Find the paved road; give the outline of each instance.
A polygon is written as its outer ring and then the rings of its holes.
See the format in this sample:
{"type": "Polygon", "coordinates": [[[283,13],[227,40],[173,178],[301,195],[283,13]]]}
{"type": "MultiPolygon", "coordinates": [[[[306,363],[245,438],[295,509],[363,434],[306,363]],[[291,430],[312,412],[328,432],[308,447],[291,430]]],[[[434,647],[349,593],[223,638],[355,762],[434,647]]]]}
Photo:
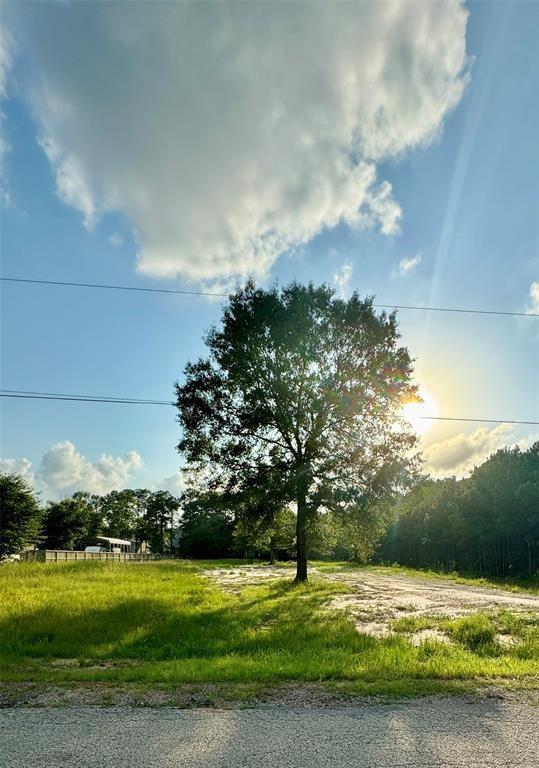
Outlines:
{"type": "Polygon", "coordinates": [[[357,708],[330,710],[312,709],[192,710],[145,708],[10,709],[0,712],[0,767],[9,768],[195,768],[396,768],[537,768],[539,751],[538,710],[531,705],[493,700],[443,698],[387,705],[379,704],[357,708]]]}

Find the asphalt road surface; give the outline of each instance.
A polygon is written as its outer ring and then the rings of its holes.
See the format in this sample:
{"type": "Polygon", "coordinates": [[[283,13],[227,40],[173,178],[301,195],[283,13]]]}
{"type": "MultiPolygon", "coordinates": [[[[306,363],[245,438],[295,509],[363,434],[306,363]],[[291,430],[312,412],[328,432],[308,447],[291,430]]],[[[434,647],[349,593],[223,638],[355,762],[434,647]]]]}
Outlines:
{"type": "Polygon", "coordinates": [[[165,708],[79,708],[7,709],[0,712],[0,767],[5,768],[184,768],[487,768],[537,768],[539,762],[538,709],[530,704],[487,699],[453,698],[427,698],[398,704],[378,704],[346,709],[314,709],[188,710],[165,708]]]}

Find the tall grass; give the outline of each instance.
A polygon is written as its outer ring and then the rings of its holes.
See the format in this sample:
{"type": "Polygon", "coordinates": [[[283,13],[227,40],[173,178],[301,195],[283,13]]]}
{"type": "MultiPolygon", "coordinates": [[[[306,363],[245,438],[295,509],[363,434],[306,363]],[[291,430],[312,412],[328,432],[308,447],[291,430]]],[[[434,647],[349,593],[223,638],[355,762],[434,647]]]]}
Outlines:
{"type": "Polygon", "coordinates": [[[0,658],[3,679],[53,682],[91,680],[177,684],[182,682],[233,681],[336,680],[363,681],[387,686],[388,681],[424,680],[467,680],[478,677],[523,678],[539,674],[539,661],[535,652],[523,653],[513,648],[488,655],[461,643],[445,646],[429,642],[414,648],[403,635],[380,640],[358,633],[344,612],[329,612],[325,606],[333,593],[345,591],[345,587],[322,579],[295,588],[288,577],[269,583],[245,588],[239,596],[227,594],[202,576],[194,563],[160,562],[126,564],[89,562],[58,564],[22,564],[0,570],[0,658]]]}

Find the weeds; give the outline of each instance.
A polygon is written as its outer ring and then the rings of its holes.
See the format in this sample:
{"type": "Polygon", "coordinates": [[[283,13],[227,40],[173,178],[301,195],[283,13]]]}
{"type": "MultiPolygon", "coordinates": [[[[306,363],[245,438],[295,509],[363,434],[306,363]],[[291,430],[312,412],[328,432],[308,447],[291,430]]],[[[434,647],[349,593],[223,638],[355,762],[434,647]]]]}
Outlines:
{"type": "Polygon", "coordinates": [[[443,626],[449,636],[473,652],[492,650],[495,648],[495,629],[490,618],[481,614],[476,614],[445,622],[443,626]]]}

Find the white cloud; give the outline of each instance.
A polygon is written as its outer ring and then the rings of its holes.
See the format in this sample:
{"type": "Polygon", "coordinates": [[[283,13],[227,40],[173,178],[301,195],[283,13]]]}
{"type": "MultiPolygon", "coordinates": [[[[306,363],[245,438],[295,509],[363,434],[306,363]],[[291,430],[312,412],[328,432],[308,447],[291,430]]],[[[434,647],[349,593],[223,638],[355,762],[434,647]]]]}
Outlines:
{"type": "Polygon", "coordinates": [[[530,313],[539,313],[539,282],[533,282],[530,287],[529,294],[530,298],[530,302],[527,311],[530,313]]]}
{"type": "Polygon", "coordinates": [[[74,208],[83,214],[84,225],[88,230],[92,229],[97,218],[97,211],[94,201],[78,159],[75,154],[63,153],[59,146],[51,136],[43,135],[38,142],[55,169],[56,183],[56,192],[58,196],[65,204],[74,208]]]}
{"type": "Polygon", "coordinates": [[[33,486],[36,477],[32,471],[32,463],[26,458],[19,459],[9,458],[0,458],[0,473],[5,474],[16,474],[20,475],[33,486]]]}
{"type": "Polygon", "coordinates": [[[442,441],[430,444],[422,450],[426,468],[433,477],[444,477],[450,475],[461,477],[472,471],[474,467],[482,463],[493,453],[502,447],[518,445],[523,449],[528,447],[535,441],[533,436],[519,440],[515,437],[513,425],[503,423],[493,428],[482,427],[469,434],[461,433],[442,441]]]}
{"type": "Polygon", "coordinates": [[[445,116],[459,102],[466,80],[465,36],[467,12],[459,0],[436,3],[411,3],[406,0],[380,3],[11,3],[6,20],[33,72],[27,91],[55,174],[58,194],[68,204],[81,211],[89,228],[101,210],[119,210],[131,221],[140,246],[138,269],[154,275],[183,276],[202,281],[252,273],[264,275],[281,252],[305,244],[322,230],[343,222],[353,227],[377,227],[386,234],[396,233],[402,212],[389,183],[378,179],[378,162],[428,144],[439,135],[445,116]]]}
{"type": "Polygon", "coordinates": [[[72,442],[66,440],[52,445],[42,458],[38,476],[39,481],[44,484],[46,490],[52,495],[66,495],[78,490],[84,490],[98,494],[106,493],[111,490],[125,487],[134,473],[142,467],[142,459],[136,451],[132,451],[123,457],[114,457],[103,453],[96,462],[91,462],[77,450],[72,442]]]}
{"type": "Polygon", "coordinates": [[[411,273],[422,261],[422,254],[418,253],[415,257],[403,258],[398,264],[397,268],[393,270],[392,275],[394,277],[405,277],[411,273]]]}
{"type": "Polygon", "coordinates": [[[342,265],[338,271],[333,274],[333,281],[336,287],[338,295],[343,299],[347,299],[350,293],[350,289],[349,285],[353,270],[352,264],[348,262],[342,265]]]}
{"type": "Polygon", "coordinates": [[[185,488],[185,483],[184,474],[180,471],[164,477],[154,486],[154,490],[166,490],[176,496],[180,495],[185,488]]]}
{"type": "Polygon", "coordinates": [[[123,243],[123,239],[121,235],[116,231],[109,236],[109,242],[112,246],[116,248],[120,247],[123,243]]]}

